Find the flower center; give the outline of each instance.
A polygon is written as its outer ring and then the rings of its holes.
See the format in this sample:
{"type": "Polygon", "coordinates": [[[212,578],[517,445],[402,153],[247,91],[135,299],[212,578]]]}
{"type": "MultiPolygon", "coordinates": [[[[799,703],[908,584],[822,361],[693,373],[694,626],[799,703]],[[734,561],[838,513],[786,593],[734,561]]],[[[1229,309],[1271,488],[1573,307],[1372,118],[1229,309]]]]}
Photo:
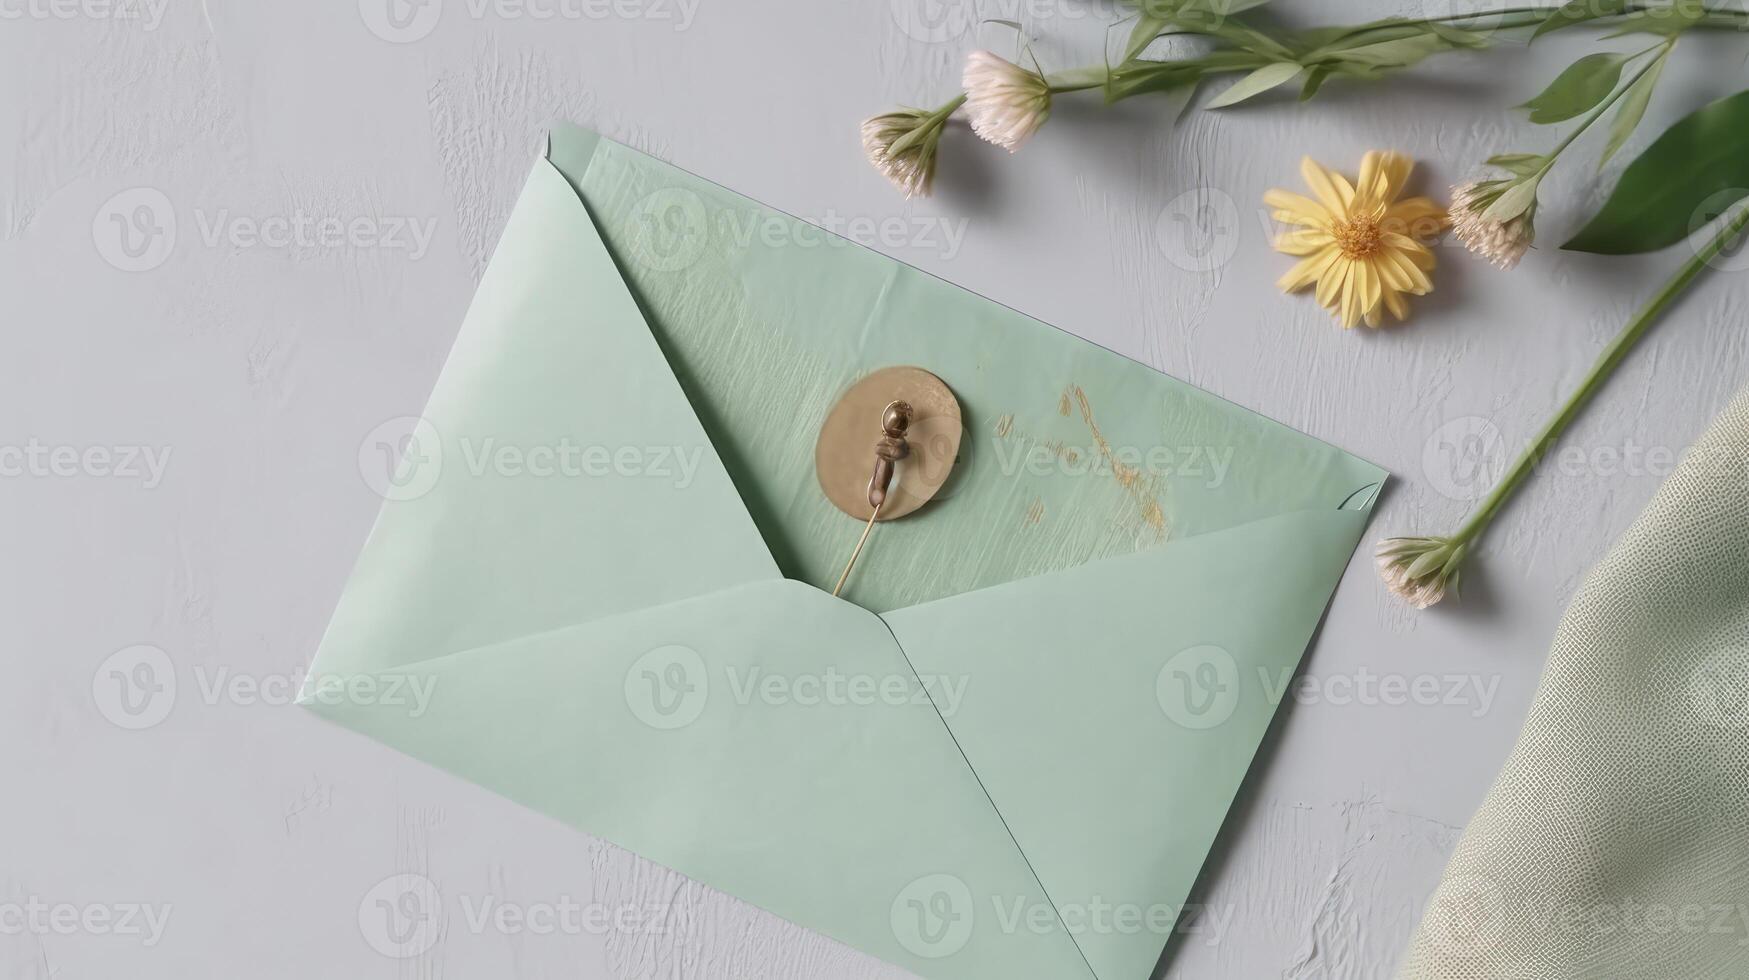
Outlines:
{"type": "Polygon", "coordinates": [[[1335,243],[1345,256],[1355,259],[1367,258],[1379,250],[1382,240],[1382,232],[1379,220],[1374,216],[1362,214],[1352,216],[1334,223],[1331,233],[1335,243]]]}

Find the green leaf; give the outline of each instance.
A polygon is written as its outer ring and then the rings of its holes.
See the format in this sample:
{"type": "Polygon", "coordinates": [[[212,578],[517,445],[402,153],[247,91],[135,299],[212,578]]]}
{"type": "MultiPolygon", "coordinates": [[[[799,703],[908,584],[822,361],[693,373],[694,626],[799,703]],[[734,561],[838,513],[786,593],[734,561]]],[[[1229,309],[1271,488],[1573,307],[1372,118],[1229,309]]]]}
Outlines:
{"type": "Polygon", "coordinates": [[[1429,32],[1418,35],[1335,50],[1328,57],[1333,64],[1357,74],[1368,74],[1377,69],[1408,67],[1433,54],[1453,49],[1450,44],[1435,34],[1429,32]]]}
{"type": "Polygon", "coordinates": [[[1329,69],[1318,67],[1309,70],[1299,96],[1300,101],[1305,102],[1313,98],[1330,75],[1329,69]]]}
{"type": "Polygon", "coordinates": [[[1666,48],[1630,86],[1623,95],[1611,123],[1609,139],[1599,161],[1599,167],[1606,163],[1629,138],[1643,117],[1669,54],[1666,48]]]}
{"type": "Polygon", "coordinates": [[[1202,58],[1177,61],[1131,61],[1112,71],[1105,89],[1107,105],[1140,93],[1170,91],[1197,84],[1204,76],[1214,72],[1249,71],[1259,66],[1260,60],[1248,52],[1211,52],[1202,58]]]}
{"type": "Polygon", "coordinates": [[[1259,68],[1234,83],[1208,103],[1205,108],[1213,109],[1234,105],[1281,85],[1299,75],[1303,69],[1299,64],[1291,62],[1279,62],[1259,68]]]}
{"type": "Polygon", "coordinates": [[[1427,28],[1454,47],[1480,50],[1489,47],[1491,42],[1486,35],[1441,24],[1429,23],[1427,28]]]}
{"type": "Polygon", "coordinates": [[[1601,254],[1637,254],[1665,248],[1686,238],[1702,207],[1719,211],[1743,196],[1749,186],[1749,90],[1710,103],[1671,126],[1629,166],[1599,213],[1562,248],[1601,254]]]}
{"type": "Polygon", "coordinates": [[[1484,163],[1505,169],[1518,176],[1528,176],[1541,169],[1546,162],[1545,155],[1517,153],[1497,155],[1489,158],[1484,163]]]}
{"type": "Polygon", "coordinates": [[[1126,44],[1123,61],[1129,61],[1139,56],[1165,29],[1168,23],[1164,17],[1144,13],[1139,16],[1126,44]]]}
{"type": "Polygon", "coordinates": [[[1527,212],[1535,203],[1539,180],[1525,180],[1510,187],[1482,212],[1481,218],[1493,222],[1507,222],[1527,212]]]}
{"type": "Polygon", "coordinates": [[[1307,29],[1294,33],[1291,39],[1296,49],[1302,53],[1317,56],[1370,44],[1433,35],[1450,47],[1465,48],[1487,48],[1491,42],[1484,34],[1436,23],[1392,17],[1356,25],[1307,29]]]}
{"type": "Polygon", "coordinates": [[[1631,0],[1571,0],[1551,14],[1532,34],[1532,41],[1549,32],[1587,22],[1598,18],[1615,16],[1624,12],[1631,0]]]}
{"type": "Polygon", "coordinates": [[[1477,201],[1485,205],[1491,203],[1506,186],[1513,182],[1507,179],[1489,179],[1476,182],[1473,186],[1477,201]]]}
{"type": "Polygon", "coordinates": [[[1549,124],[1571,119],[1597,106],[1614,90],[1619,81],[1623,65],[1634,56],[1615,53],[1594,53],[1580,58],[1557,76],[1544,91],[1520,107],[1530,110],[1530,122],[1538,124],[1549,124]]]}
{"type": "Polygon", "coordinates": [[[1148,43],[1140,38],[1152,39],[1165,27],[1175,28],[1180,32],[1216,38],[1274,60],[1289,58],[1293,53],[1270,35],[1238,20],[1237,15],[1265,4],[1270,0],[1134,0],[1142,15],[1125,50],[1139,53],[1148,43]],[[1162,27],[1152,27],[1157,21],[1162,27]]]}

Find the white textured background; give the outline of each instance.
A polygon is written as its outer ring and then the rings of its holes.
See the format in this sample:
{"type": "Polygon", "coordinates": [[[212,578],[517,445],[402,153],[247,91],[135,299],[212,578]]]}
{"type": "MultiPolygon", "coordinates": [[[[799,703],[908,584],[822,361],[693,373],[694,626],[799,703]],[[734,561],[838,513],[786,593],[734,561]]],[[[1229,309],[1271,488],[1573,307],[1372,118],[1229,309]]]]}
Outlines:
{"type": "MultiPolygon", "coordinates": [[[[1294,186],[1301,152],[1351,172],[1365,148],[1398,147],[1425,161],[1420,181],[1437,194],[1491,152],[1546,149],[1556,137],[1506,112],[1572,59],[1581,37],[1441,60],[1384,86],[1332,85],[1308,108],[1285,99],[1169,125],[1164,103],[1144,98],[1110,111],[1074,100],[1016,157],[951,133],[936,199],[906,204],[861,161],[856,120],[899,101],[935,103],[953,90],[963,52],[978,44],[1013,54],[1012,34],[927,1],[628,0],[524,5],[430,7],[399,43],[378,35],[387,0],[304,3],[138,0],[138,17],[116,18],[102,0],[0,0],[0,305],[0,446],[150,448],[163,473],[112,473],[94,457],[0,477],[0,799],[0,978],[172,977],[867,978],[902,974],[286,706],[380,502],[360,476],[359,445],[381,421],[419,412],[548,121],[579,120],[783,210],[817,221],[911,219],[879,249],[1334,442],[1399,475],[1374,524],[1376,533],[1450,530],[1465,510],[1461,436],[1495,460],[1530,437],[1625,318],[1682,255],[1607,260],[1554,250],[1636,149],[1675,115],[1744,84],[1737,39],[1685,42],[1638,140],[1599,178],[1591,139],[1544,186],[1543,247],[1510,275],[1443,248],[1437,290],[1406,330],[1343,333],[1305,298],[1282,298],[1270,285],[1290,261],[1269,251],[1257,201],[1268,186],[1294,186]],[[384,879],[422,874],[441,892],[436,941],[419,957],[382,956],[384,879]],[[163,650],[144,729],[119,726],[112,655],[141,643],[163,650]],[[644,928],[511,929],[469,921],[487,901],[535,914],[570,902],[644,928]],[[258,243],[248,229],[295,217],[360,222],[358,242],[258,243]],[[139,905],[170,917],[156,937],[95,921],[139,905]],[[159,248],[129,272],[114,213],[159,248]],[[72,907],[84,921],[22,917],[34,903],[72,907]]],[[[1722,273],[1707,279],[1636,354],[1568,441],[1593,462],[1538,478],[1497,524],[1463,603],[1417,616],[1385,595],[1362,556],[1348,574],[1306,668],[1310,694],[1286,709],[1206,875],[1207,913],[1166,964],[1173,977],[1387,978],[1450,848],[1513,740],[1566,597],[1657,486],[1659,474],[1746,377],[1748,278],[1722,273]],[[1383,676],[1449,678],[1461,695],[1388,705],[1349,688],[1383,676]]],[[[1048,69],[1095,58],[1110,8],[1064,0],[982,0],[980,16],[1021,20],[1048,69]]],[[[1414,6],[1278,0],[1290,20],[1358,20],[1414,6]]]]}

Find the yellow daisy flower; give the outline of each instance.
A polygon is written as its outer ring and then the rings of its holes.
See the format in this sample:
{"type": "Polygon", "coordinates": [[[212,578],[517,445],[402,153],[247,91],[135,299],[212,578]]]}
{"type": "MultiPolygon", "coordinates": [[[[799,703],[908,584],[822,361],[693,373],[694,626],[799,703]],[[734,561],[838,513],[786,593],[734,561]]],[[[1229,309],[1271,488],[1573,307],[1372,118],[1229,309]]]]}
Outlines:
{"type": "Polygon", "coordinates": [[[1268,191],[1263,199],[1277,221],[1294,226],[1274,241],[1276,250],[1303,258],[1277,284],[1290,293],[1315,284],[1315,298],[1348,329],[1363,321],[1368,327],[1379,327],[1383,308],[1400,321],[1409,312],[1405,295],[1425,295],[1433,289],[1428,273],[1435,267],[1435,257],[1422,241],[1448,226],[1447,211],[1425,196],[1396,201],[1413,167],[1413,161],[1400,153],[1372,151],[1364,155],[1357,184],[1305,157],[1300,171],[1315,198],[1277,189],[1268,191]]]}

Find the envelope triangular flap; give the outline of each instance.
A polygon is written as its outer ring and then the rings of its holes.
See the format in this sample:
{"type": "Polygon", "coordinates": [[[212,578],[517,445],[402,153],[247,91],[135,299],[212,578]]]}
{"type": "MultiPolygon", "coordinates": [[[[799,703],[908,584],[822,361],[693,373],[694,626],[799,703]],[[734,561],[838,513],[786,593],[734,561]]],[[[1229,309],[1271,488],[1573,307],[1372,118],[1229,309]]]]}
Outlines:
{"type": "Polygon", "coordinates": [[[560,174],[544,161],[536,165],[498,245],[408,450],[401,477],[366,543],[319,653],[316,669],[327,674],[379,669],[778,576],[777,567],[583,207],[560,174]]]}
{"type": "Polygon", "coordinates": [[[907,655],[934,696],[952,732],[1086,957],[1102,980],[1139,980],[1150,975],[1252,758],[1349,558],[1366,515],[1335,509],[1299,512],[1174,542],[1166,547],[883,614],[907,655]]]}
{"type": "Polygon", "coordinates": [[[1051,906],[886,627],[872,614],[799,583],[771,580],[420,663],[417,674],[433,693],[425,707],[333,699],[315,708],[376,739],[783,917],[934,980],[1092,979],[1074,941],[1060,928],[1004,930],[998,903],[1051,915],[1051,906]]]}
{"type": "MultiPolygon", "coordinates": [[[[959,400],[965,426],[953,477],[931,505],[880,528],[847,596],[877,613],[1166,544],[1172,540],[1300,509],[1331,508],[1385,475],[1366,462],[1134,361],[584,129],[561,125],[551,133],[551,160],[576,189],[736,483],[780,568],[789,577],[831,589],[858,529],[821,494],[813,467],[815,441],[826,413],[850,384],[880,366],[915,363],[942,377],[959,400]]],[[[863,242],[952,254],[965,221],[924,214],[848,215],[827,210],[817,221],[863,242]]]]}

